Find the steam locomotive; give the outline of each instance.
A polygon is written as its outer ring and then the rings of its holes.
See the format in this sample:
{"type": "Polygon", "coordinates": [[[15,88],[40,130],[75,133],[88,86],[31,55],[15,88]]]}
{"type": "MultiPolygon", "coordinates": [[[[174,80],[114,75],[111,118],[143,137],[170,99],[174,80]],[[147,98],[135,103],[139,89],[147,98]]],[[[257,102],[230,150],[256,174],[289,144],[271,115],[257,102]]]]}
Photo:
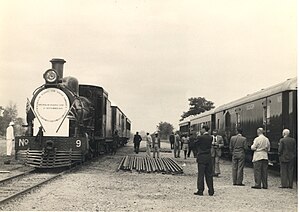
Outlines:
{"type": "MultiPolygon", "coordinates": [[[[187,134],[187,135],[200,133],[200,130],[204,124],[213,129],[217,129],[224,139],[225,143],[223,150],[224,156],[229,156],[229,142],[232,135],[235,135],[237,128],[243,128],[243,135],[247,138],[248,146],[251,146],[256,135],[256,131],[258,127],[263,127],[266,135],[269,138],[271,146],[271,150],[269,153],[269,163],[277,166],[279,162],[278,153],[278,145],[279,141],[282,136],[282,130],[288,128],[290,131],[293,138],[297,139],[297,78],[296,77],[286,81],[246,96],[242,98],[211,110],[182,121],[179,125],[181,134],[187,134]]],[[[252,152],[249,147],[246,157],[248,161],[252,161],[252,152]]]]}
{"type": "Polygon", "coordinates": [[[79,84],[77,79],[73,77],[63,77],[63,66],[66,61],[62,59],[51,59],[52,68],[46,71],[43,76],[46,82],[34,91],[31,101],[27,98],[27,105],[26,109],[27,115],[27,130],[25,136],[16,137],[15,142],[16,159],[23,161],[30,166],[41,168],[53,168],[70,166],[76,163],[80,163],[88,159],[110,151],[111,148],[126,144],[130,136],[131,123],[127,116],[116,106],[112,106],[107,93],[102,87],[91,85],[85,85],[79,84]]]}

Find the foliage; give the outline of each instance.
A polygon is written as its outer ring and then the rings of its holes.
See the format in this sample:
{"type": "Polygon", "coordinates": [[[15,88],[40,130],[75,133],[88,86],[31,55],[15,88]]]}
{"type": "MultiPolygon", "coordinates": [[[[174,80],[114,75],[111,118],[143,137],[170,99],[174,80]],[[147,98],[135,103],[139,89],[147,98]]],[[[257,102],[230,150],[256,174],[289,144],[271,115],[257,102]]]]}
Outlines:
{"type": "Polygon", "coordinates": [[[23,119],[19,117],[18,116],[17,106],[16,103],[10,102],[9,101],[9,105],[3,109],[4,108],[0,106],[0,109],[4,110],[2,114],[2,116],[0,116],[0,134],[1,136],[5,136],[6,134],[6,129],[11,121],[13,121],[15,124],[14,128],[15,134],[16,135],[21,135],[24,133],[24,129],[22,126],[24,123],[23,119]]]}
{"type": "Polygon", "coordinates": [[[211,101],[207,100],[203,97],[193,97],[188,99],[190,103],[189,102],[190,107],[188,111],[183,113],[181,116],[181,117],[180,121],[184,120],[183,119],[192,115],[196,115],[212,109],[215,108],[214,103],[211,101]]]}
{"type": "Polygon", "coordinates": [[[163,139],[167,139],[170,134],[171,134],[174,129],[174,127],[172,126],[173,125],[167,122],[160,122],[157,127],[158,130],[161,138],[163,139]]]}

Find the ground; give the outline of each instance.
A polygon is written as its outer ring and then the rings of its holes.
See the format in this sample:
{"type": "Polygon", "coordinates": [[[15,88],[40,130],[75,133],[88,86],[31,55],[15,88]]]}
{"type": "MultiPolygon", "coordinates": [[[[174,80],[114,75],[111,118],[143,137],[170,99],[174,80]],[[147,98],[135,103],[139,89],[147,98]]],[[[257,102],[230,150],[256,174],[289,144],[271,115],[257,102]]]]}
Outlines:
{"type": "MultiPolygon", "coordinates": [[[[244,179],[245,187],[237,187],[232,185],[231,176],[231,162],[227,160],[221,160],[221,177],[214,178],[215,196],[209,196],[206,189],[204,196],[196,196],[192,194],[196,191],[197,169],[197,165],[194,158],[189,158],[185,161],[182,157],[176,160],[183,168],[185,174],[175,175],[171,175],[156,173],[144,173],[117,171],[116,170],[121,160],[124,155],[133,154],[133,145],[132,142],[117,152],[115,156],[106,155],[94,161],[88,166],[82,167],[78,172],[67,174],[25,195],[0,206],[0,210],[45,211],[202,211],[297,211],[297,187],[295,184],[294,189],[280,189],[280,178],[276,175],[270,173],[268,178],[269,186],[268,190],[260,189],[262,190],[251,189],[253,182],[253,172],[252,168],[245,167],[245,175],[244,179]]],[[[173,153],[162,153],[162,157],[173,157],[173,153]]],[[[1,155],[2,155],[4,142],[0,141],[1,155]]],[[[163,148],[168,148],[170,144],[162,143],[163,148]]],[[[8,167],[1,164],[0,168],[4,169],[8,167]]],[[[141,146],[145,146],[145,141],[142,141],[141,146]]],[[[145,155],[144,151],[138,155],[145,155]]]]}

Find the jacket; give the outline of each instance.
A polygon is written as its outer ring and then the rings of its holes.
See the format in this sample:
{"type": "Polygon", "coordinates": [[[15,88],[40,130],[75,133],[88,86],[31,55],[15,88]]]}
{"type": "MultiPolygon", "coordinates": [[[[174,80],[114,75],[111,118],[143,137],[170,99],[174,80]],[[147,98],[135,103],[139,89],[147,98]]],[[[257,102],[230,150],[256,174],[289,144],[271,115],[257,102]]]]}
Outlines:
{"type": "Polygon", "coordinates": [[[172,145],[175,141],[175,136],[176,135],[172,134],[169,136],[169,140],[171,144],[172,142],[172,145]]]}
{"type": "Polygon", "coordinates": [[[155,145],[155,140],[158,139],[158,146],[160,149],[160,137],[156,137],[154,136],[152,140],[152,147],[156,146],[155,145]]]}
{"type": "Polygon", "coordinates": [[[237,135],[233,136],[232,136],[230,140],[229,148],[231,153],[232,153],[234,159],[240,159],[245,158],[245,155],[246,151],[248,148],[247,142],[245,137],[240,134],[237,135]]]}
{"type": "Polygon", "coordinates": [[[263,135],[259,135],[259,136],[255,138],[251,147],[251,150],[254,150],[253,158],[252,162],[258,161],[261,160],[268,160],[268,153],[270,150],[270,143],[268,138],[263,135]]]}
{"type": "Polygon", "coordinates": [[[295,159],[296,155],[296,140],[294,138],[288,137],[283,137],[285,138],[281,138],[279,142],[279,146],[278,150],[279,158],[280,162],[290,162],[290,161],[295,159]]]}
{"type": "Polygon", "coordinates": [[[212,136],[207,133],[198,137],[195,143],[195,147],[197,150],[197,163],[201,163],[205,164],[211,162],[211,154],[212,140],[213,140],[212,136]]]}
{"type": "Polygon", "coordinates": [[[180,138],[178,134],[177,135],[176,133],[175,138],[174,146],[179,147],[180,145],[180,138]]]}
{"type": "Polygon", "coordinates": [[[214,137],[215,138],[213,135],[212,138],[213,138],[211,150],[211,155],[212,157],[216,157],[216,156],[220,157],[222,153],[221,148],[222,147],[224,146],[224,142],[222,136],[218,135],[216,136],[216,141],[214,141],[214,137]]]}
{"type": "Polygon", "coordinates": [[[136,134],[135,136],[134,134],[134,141],[133,139],[134,143],[140,143],[142,140],[141,136],[136,134]]]}
{"type": "Polygon", "coordinates": [[[14,134],[14,130],[12,126],[8,126],[10,127],[7,127],[6,132],[6,139],[9,140],[14,140],[15,139],[14,134]]]}

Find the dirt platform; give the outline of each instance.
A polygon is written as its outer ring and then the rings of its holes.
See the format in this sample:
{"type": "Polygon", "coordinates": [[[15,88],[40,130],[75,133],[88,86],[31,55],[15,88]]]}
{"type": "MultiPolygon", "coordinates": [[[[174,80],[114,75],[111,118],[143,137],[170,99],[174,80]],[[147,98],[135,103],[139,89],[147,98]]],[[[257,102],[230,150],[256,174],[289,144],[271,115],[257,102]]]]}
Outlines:
{"type": "MultiPolygon", "coordinates": [[[[215,196],[208,196],[206,189],[204,196],[196,196],[192,193],[196,191],[196,186],[197,166],[194,158],[189,158],[185,161],[182,157],[176,160],[183,168],[185,174],[175,175],[166,175],[158,173],[145,173],[118,171],[116,170],[123,155],[133,154],[132,141],[125,147],[118,150],[117,154],[113,156],[109,155],[104,156],[79,170],[75,173],[70,173],[19,198],[0,206],[0,210],[43,211],[137,211],[297,211],[297,188],[284,190],[279,188],[280,182],[279,176],[269,175],[269,189],[255,190],[250,188],[253,184],[253,170],[250,168],[245,168],[245,187],[238,187],[232,186],[231,175],[231,165],[229,161],[221,161],[221,177],[214,178],[215,196]]],[[[163,152],[162,157],[173,157],[172,153],[163,152]]],[[[162,143],[164,148],[168,148],[170,144],[162,143]]],[[[146,154],[142,151],[139,155],[146,154]]],[[[144,141],[141,145],[145,145],[144,141]]]]}

